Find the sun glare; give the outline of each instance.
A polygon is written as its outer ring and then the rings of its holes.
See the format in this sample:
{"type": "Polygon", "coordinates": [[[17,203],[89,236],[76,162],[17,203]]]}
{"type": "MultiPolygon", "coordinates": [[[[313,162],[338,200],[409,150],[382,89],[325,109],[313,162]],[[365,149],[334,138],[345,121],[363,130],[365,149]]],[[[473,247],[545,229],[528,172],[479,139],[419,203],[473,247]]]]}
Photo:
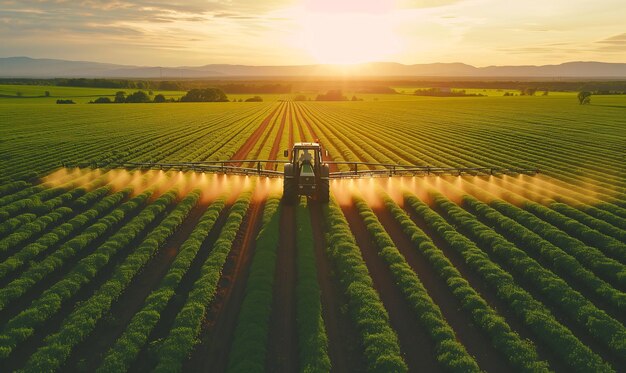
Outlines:
{"type": "Polygon", "coordinates": [[[394,26],[392,8],[384,2],[374,0],[334,2],[322,0],[314,2],[308,2],[299,12],[297,19],[302,29],[299,42],[317,62],[325,64],[353,64],[366,62],[390,60],[400,51],[400,44],[398,36],[394,34],[394,26]]]}

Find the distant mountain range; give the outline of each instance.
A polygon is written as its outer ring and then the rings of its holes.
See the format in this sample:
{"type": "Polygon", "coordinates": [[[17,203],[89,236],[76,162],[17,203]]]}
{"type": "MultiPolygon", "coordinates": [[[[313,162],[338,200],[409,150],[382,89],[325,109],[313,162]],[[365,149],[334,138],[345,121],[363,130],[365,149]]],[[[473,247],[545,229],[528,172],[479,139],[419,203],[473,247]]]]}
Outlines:
{"type": "Polygon", "coordinates": [[[7,78],[159,78],[167,79],[198,78],[224,79],[242,77],[256,77],[260,78],[281,77],[329,76],[390,77],[475,77],[496,78],[500,77],[541,78],[617,78],[626,79],[626,63],[580,62],[569,62],[556,65],[526,66],[499,66],[477,67],[461,63],[439,63],[406,65],[398,63],[386,62],[367,63],[354,65],[349,68],[333,65],[263,66],[256,66],[221,64],[210,64],[202,66],[163,67],[153,66],[138,66],[79,61],[72,61],[52,59],[35,59],[27,57],[0,58],[0,77],[7,78]]]}

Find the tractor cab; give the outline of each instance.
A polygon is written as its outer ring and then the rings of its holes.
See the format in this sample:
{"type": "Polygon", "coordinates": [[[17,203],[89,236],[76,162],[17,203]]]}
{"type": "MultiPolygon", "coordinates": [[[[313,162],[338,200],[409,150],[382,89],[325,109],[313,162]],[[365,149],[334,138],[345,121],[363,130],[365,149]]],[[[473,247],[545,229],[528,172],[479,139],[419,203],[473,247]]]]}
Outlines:
{"type": "Polygon", "coordinates": [[[284,152],[285,158],[291,156],[289,163],[285,164],[284,175],[284,200],[291,203],[295,201],[299,195],[304,195],[309,196],[317,200],[327,202],[329,197],[329,170],[328,165],[323,163],[321,145],[316,142],[302,142],[294,144],[292,151],[286,150],[284,152]]]}

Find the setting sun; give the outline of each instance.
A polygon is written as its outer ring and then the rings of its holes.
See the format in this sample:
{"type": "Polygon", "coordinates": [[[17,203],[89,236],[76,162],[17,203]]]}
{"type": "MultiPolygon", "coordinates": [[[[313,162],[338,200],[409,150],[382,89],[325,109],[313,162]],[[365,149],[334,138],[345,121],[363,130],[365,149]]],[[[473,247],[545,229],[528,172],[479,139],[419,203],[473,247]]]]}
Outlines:
{"type": "Polygon", "coordinates": [[[394,55],[400,52],[400,37],[394,33],[391,9],[380,2],[367,1],[350,4],[343,3],[339,4],[323,1],[305,7],[297,17],[299,25],[302,29],[299,39],[300,44],[310,56],[320,63],[333,64],[349,64],[393,59],[394,55]]]}

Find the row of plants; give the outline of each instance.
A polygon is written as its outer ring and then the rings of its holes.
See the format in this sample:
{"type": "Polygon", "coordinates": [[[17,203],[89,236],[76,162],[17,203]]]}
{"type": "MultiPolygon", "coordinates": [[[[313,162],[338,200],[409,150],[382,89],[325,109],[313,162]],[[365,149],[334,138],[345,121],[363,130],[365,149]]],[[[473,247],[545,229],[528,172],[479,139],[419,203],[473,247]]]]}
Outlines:
{"type": "Polygon", "coordinates": [[[605,235],[612,237],[626,244],[626,231],[614,225],[624,224],[624,219],[620,219],[611,214],[601,214],[602,220],[592,216],[589,216],[596,210],[589,206],[585,208],[586,212],[577,210],[585,207],[579,206],[575,209],[563,203],[550,203],[550,208],[572,219],[574,219],[591,228],[600,232],[605,235]],[[611,222],[605,221],[609,218],[611,222]]]}
{"type": "Polygon", "coordinates": [[[73,200],[72,206],[86,206],[100,199],[110,191],[110,187],[104,186],[88,193],[84,188],[76,188],[70,192],[64,193],[41,204],[34,209],[35,215],[39,215],[37,218],[27,222],[22,225],[0,241],[0,254],[4,253],[45,231],[46,229],[67,219],[74,213],[73,209],[69,207],[63,206],[73,200]]]}
{"type": "MultiPolygon", "coordinates": [[[[74,142],[60,141],[53,146],[54,152],[43,154],[34,154],[26,139],[16,138],[12,142],[14,147],[10,153],[22,162],[12,164],[4,170],[9,179],[20,180],[28,180],[39,176],[43,176],[60,165],[61,161],[85,162],[97,160],[120,160],[119,156],[125,154],[123,158],[127,160],[158,160],[155,155],[147,154],[151,152],[158,152],[164,148],[168,148],[169,140],[176,139],[182,136],[187,138],[177,146],[178,150],[191,153],[199,149],[205,150],[204,142],[199,146],[188,146],[199,139],[198,134],[191,136],[190,126],[202,131],[202,135],[219,142],[223,145],[237,142],[240,138],[245,142],[244,127],[239,127],[243,122],[251,128],[254,124],[249,120],[251,116],[260,115],[259,107],[242,109],[237,109],[223,110],[216,114],[203,112],[203,120],[198,123],[183,123],[172,126],[159,127],[158,131],[148,130],[143,126],[132,126],[146,115],[141,112],[126,119],[130,124],[127,130],[115,137],[107,136],[106,141],[92,142],[74,142]],[[230,117],[230,121],[221,128],[214,127],[216,123],[225,119],[230,117]],[[239,131],[224,137],[225,130],[233,129],[238,126],[239,131]],[[155,148],[154,143],[158,143],[155,148]]],[[[42,130],[48,130],[52,137],[56,136],[55,131],[61,134],[68,132],[53,121],[47,120],[42,126],[42,130]]],[[[102,123],[95,123],[88,129],[93,137],[93,127],[97,127],[102,123]]],[[[79,132],[73,127],[75,137],[80,137],[84,131],[79,132]]],[[[220,151],[219,146],[211,146],[215,150],[220,151]]],[[[107,120],[103,117],[102,124],[107,120]]],[[[184,157],[179,159],[188,160],[184,157]]]]}
{"type": "MultiPolygon", "coordinates": [[[[342,113],[334,107],[332,113],[323,113],[323,110],[315,110],[324,114],[322,119],[328,121],[333,112],[337,118],[344,118],[345,125],[341,126],[343,132],[350,132],[351,139],[363,138],[367,142],[394,144],[388,150],[394,149],[392,153],[386,153],[387,158],[391,158],[396,150],[401,147],[411,149],[410,153],[402,154],[403,158],[412,162],[434,164],[427,159],[433,155],[440,154],[438,162],[448,163],[455,158],[454,154],[468,154],[454,161],[455,164],[468,166],[474,164],[491,164],[503,166],[509,166],[519,160],[518,156],[505,159],[501,158],[511,153],[511,149],[490,140],[485,149],[491,149],[495,146],[501,147],[501,154],[497,157],[486,157],[480,152],[473,152],[467,153],[462,150],[465,146],[463,137],[440,134],[433,131],[427,140],[421,133],[420,136],[407,135],[406,130],[397,124],[400,118],[389,116],[372,121],[370,117],[359,112],[342,113]],[[380,131],[381,120],[394,124],[387,126],[385,131],[380,131]],[[419,152],[422,148],[430,150],[427,152],[419,152]],[[416,152],[420,155],[415,159],[416,152]],[[439,148],[435,152],[433,147],[439,148]],[[353,125],[358,122],[358,126],[353,125]],[[407,143],[406,139],[411,139],[407,143]]],[[[548,165],[536,165],[543,169],[548,165]]],[[[485,137],[476,139],[485,142],[485,137]]],[[[331,123],[336,118],[331,118],[331,123]]],[[[469,134],[463,133],[464,136],[469,134]]],[[[379,150],[384,151],[384,148],[379,150]]]]}
{"type": "Polygon", "coordinates": [[[158,351],[158,361],[154,371],[159,372],[178,372],[182,370],[182,365],[198,340],[201,329],[201,325],[207,310],[216,293],[219,280],[221,276],[222,270],[237,234],[247,212],[252,198],[252,191],[244,191],[235,202],[231,208],[226,222],[206,261],[202,265],[199,278],[195,281],[185,303],[175,319],[169,334],[162,343],[158,351]]]}
{"type": "Polygon", "coordinates": [[[17,252],[0,263],[0,279],[3,279],[47,251],[51,250],[60,243],[78,233],[83,228],[91,224],[109,212],[132,193],[132,189],[128,188],[103,198],[89,209],[82,213],[77,215],[48,232],[40,237],[35,241],[23,247],[17,252]]]}
{"type": "Polygon", "coordinates": [[[67,207],[61,207],[51,212],[23,225],[7,236],[0,241],[0,255],[4,256],[8,252],[15,248],[21,244],[42,232],[49,226],[64,220],[68,218],[73,212],[71,208],[67,207]]]}
{"type": "MultiPolygon", "coordinates": [[[[522,372],[548,372],[549,368],[546,362],[540,360],[534,345],[528,341],[523,339],[513,330],[502,316],[485,301],[482,297],[468,282],[446,256],[420,228],[416,225],[405,211],[401,208],[385,193],[381,191],[381,196],[385,206],[400,225],[405,234],[409,237],[414,246],[429,262],[437,274],[443,279],[463,310],[469,313],[475,325],[485,333],[492,342],[492,346],[501,353],[515,370],[522,372]]],[[[425,206],[421,205],[416,207],[422,210],[425,206]]]]}
{"type": "Polygon", "coordinates": [[[328,204],[323,206],[323,214],[327,231],[327,238],[328,246],[327,253],[331,259],[340,285],[347,299],[348,312],[359,334],[367,370],[373,372],[406,372],[408,368],[401,355],[398,338],[391,326],[388,314],[379,296],[374,288],[373,282],[347,221],[337,203],[332,199],[328,204]]]}
{"type": "Polygon", "coordinates": [[[367,229],[378,248],[378,255],[384,259],[388,266],[396,284],[400,289],[413,311],[415,316],[426,330],[435,344],[435,350],[437,361],[443,366],[445,371],[460,372],[479,372],[480,368],[474,359],[457,339],[453,330],[444,318],[439,308],[428,294],[423,284],[402,255],[398,250],[393,241],[367,203],[359,196],[353,195],[353,201],[367,229]]]}
{"type": "Polygon", "coordinates": [[[3,329],[1,337],[3,346],[9,346],[13,348],[33,334],[36,328],[58,313],[63,303],[72,298],[77,292],[90,283],[109,262],[114,255],[126,247],[173,202],[176,196],[175,192],[169,192],[159,198],[147,207],[116,233],[111,236],[91,254],[82,259],[59,281],[43,292],[32,304],[6,323],[3,329]]]}
{"type": "Polygon", "coordinates": [[[524,204],[523,208],[549,223],[569,234],[571,236],[577,238],[586,244],[590,246],[596,247],[601,250],[604,254],[617,260],[623,264],[626,264],[626,244],[619,241],[614,238],[605,235],[575,220],[569,218],[556,211],[544,208],[539,204],[530,202],[524,204]]]}
{"type": "Polygon", "coordinates": [[[545,239],[574,257],[597,275],[606,279],[622,289],[626,289],[626,266],[613,259],[606,256],[598,249],[588,246],[539,218],[535,215],[506,202],[498,200],[493,200],[490,205],[504,215],[513,219],[530,230],[538,234],[545,239]]]}
{"type": "MultiPolygon", "coordinates": [[[[24,372],[58,371],[70,355],[74,347],[83,341],[95,328],[98,322],[111,307],[143,267],[155,256],[158,251],[182,224],[198,201],[201,193],[197,190],[188,194],[160,224],[145,237],[141,244],[126,257],[124,261],[114,269],[109,279],[87,300],[78,305],[74,310],[64,321],[59,331],[45,338],[45,344],[29,357],[24,368],[24,372]]],[[[172,194],[178,193],[173,189],[172,194]]]]}
{"type": "Polygon", "coordinates": [[[514,242],[522,244],[526,252],[531,252],[538,257],[558,274],[589,290],[605,301],[618,312],[626,312],[626,294],[617,290],[604,281],[595,276],[592,272],[584,267],[573,257],[521,225],[514,220],[503,215],[496,210],[472,197],[466,194],[462,199],[463,206],[475,215],[482,218],[486,224],[505,234],[514,242]]]}
{"type": "Polygon", "coordinates": [[[272,310],[273,293],[278,245],[280,236],[279,232],[280,218],[282,207],[280,203],[281,194],[276,194],[269,196],[265,203],[260,231],[257,236],[255,250],[246,284],[245,296],[240,309],[229,355],[228,372],[265,372],[270,318],[272,310]]]}
{"type": "Polygon", "coordinates": [[[522,250],[496,233],[489,227],[481,223],[474,216],[455,204],[439,193],[435,193],[433,197],[437,206],[442,209],[452,222],[462,229],[465,234],[502,261],[513,271],[531,284],[550,301],[560,308],[560,311],[567,315],[619,356],[626,356],[626,328],[572,288],[562,279],[543,267],[522,250]]]}
{"type": "Polygon", "coordinates": [[[3,309],[14,300],[22,295],[53,272],[59,269],[65,264],[84,250],[88,250],[90,244],[97,239],[107,234],[131,215],[135,213],[144,206],[152,192],[148,191],[137,196],[126,202],[84,230],[77,236],[69,240],[40,262],[33,264],[16,279],[0,290],[0,309],[3,309]]]}
{"type": "Polygon", "coordinates": [[[140,311],[135,314],[123,333],[109,350],[97,371],[102,372],[115,372],[128,371],[131,365],[147,342],[152,331],[160,319],[161,314],[175,294],[179,285],[191,266],[207,235],[213,228],[225,205],[225,197],[220,197],[209,206],[188,238],[181,246],[178,254],[158,286],[146,299],[140,311]]]}
{"type": "Polygon", "coordinates": [[[461,234],[442,217],[413,195],[405,194],[405,202],[412,209],[454,250],[461,254],[469,268],[476,272],[495,293],[497,297],[507,304],[512,312],[534,333],[536,337],[546,344],[561,361],[574,371],[583,372],[593,371],[598,372],[614,372],[613,368],[584,344],[567,328],[557,321],[553,314],[540,302],[536,300],[526,291],[516,284],[512,276],[490,260],[489,256],[481,250],[470,240],[461,234]]]}
{"type": "Polygon", "coordinates": [[[296,241],[297,245],[296,266],[297,273],[296,286],[296,315],[300,372],[326,372],[331,371],[332,365],[328,352],[328,339],[322,314],[321,293],[317,275],[314,242],[310,212],[307,208],[307,199],[302,199],[296,209],[296,241]]]}

